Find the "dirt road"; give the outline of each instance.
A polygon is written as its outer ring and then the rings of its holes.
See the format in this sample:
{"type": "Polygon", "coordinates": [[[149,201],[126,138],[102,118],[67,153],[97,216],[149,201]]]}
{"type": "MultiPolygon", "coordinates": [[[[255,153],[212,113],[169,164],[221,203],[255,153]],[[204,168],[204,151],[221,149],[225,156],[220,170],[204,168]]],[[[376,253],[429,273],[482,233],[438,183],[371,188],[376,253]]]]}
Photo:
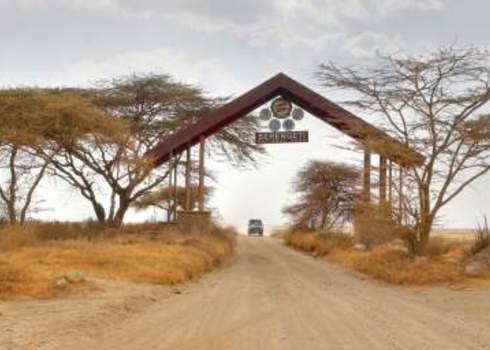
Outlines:
{"type": "Polygon", "coordinates": [[[336,349],[429,349],[433,350],[490,349],[490,294],[488,290],[464,291],[453,291],[445,288],[408,290],[376,283],[345,271],[338,266],[292,251],[273,239],[244,237],[239,240],[237,256],[227,268],[212,275],[182,292],[158,301],[114,326],[108,327],[89,339],[72,338],[60,345],[64,349],[171,349],[175,350],[192,349],[268,349],[336,349]]]}

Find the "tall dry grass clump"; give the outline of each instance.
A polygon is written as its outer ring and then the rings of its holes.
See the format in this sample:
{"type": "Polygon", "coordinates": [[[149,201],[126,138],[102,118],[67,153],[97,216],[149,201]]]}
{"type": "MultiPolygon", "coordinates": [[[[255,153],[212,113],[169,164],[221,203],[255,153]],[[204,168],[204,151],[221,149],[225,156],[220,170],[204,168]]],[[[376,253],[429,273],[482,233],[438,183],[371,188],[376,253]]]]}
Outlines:
{"type": "Polygon", "coordinates": [[[454,283],[461,282],[468,278],[463,274],[463,263],[466,257],[466,246],[460,242],[434,238],[428,244],[423,257],[417,257],[408,253],[402,249],[395,248],[389,244],[374,245],[370,250],[364,251],[353,250],[353,238],[342,234],[320,234],[313,232],[297,232],[285,235],[284,240],[287,245],[299,250],[307,252],[315,256],[324,256],[329,260],[348,267],[374,278],[393,284],[406,285],[425,285],[443,283],[454,283]]]}
{"type": "Polygon", "coordinates": [[[0,230],[0,299],[27,298],[49,298],[95,288],[90,277],[125,280],[140,283],[173,284],[191,280],[221,265],[232,255],[234,247],[234,231],[212,226],[205,232],[181,232],[175,227],[164,226],[132,225],[127,229],[101,228],[95,232],[91,232],[81,224],[66,225],[67,235],[62,236],[63,224],[42,224],[22,227],[7,227],[0,230]],[[84,276],[74,282],[65,277],[74,274],[84,276]]]}
{"type": "Polygon", "coordinates": [[[490,246],[490,231],[487,217],[484,217],[483,224],[478,225],[475,237],[470,249],[470,254],[475,255],[481,252],[486,249],[490,246]]]}
{"type": "Polygon", "coordinates": [[[284,234],[283,238],[286,244],[294,248],[311,253],[316,256],[321,256],[328,255],[333,249],[349,249],[353,244],[353,238],[350,236],[342,233],[334,232],[323,233],[321,234],[313,232],[297,232],[293,233],[291,232],[288,234],[284,234]]]}
{"type": "Polygon", "coordinates": [[[367,252],[347,251],[337,251],[331,257],[332,260],[342,264],[369,276],[389,283],[401,285],[425,285],[462,282],[465,278],[461,264],[457,261],[451,259],[451,253],[447,256],[443,255],[420,258],[415,258],[400,251],[391,248],[387,246],[378,246],[367,252]]]}

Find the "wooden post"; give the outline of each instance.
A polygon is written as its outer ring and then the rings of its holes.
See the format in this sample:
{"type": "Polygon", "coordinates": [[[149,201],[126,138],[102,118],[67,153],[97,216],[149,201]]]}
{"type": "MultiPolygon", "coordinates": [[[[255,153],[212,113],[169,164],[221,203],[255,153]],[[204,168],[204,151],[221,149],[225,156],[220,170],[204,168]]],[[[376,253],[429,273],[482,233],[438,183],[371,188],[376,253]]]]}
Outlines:
{"type": "Polygon", "coordinates": [[[174,152],[170,153],[169,161],[168,180],[168,205],[167,218],[167,222],[170,222],[172,218],[173,198],[172,199],[173,187],[172,179],[173,177],[173,153],[174,152]]]}
{"type": "Polygon", "coordinates": [[[186,211],[190,211],[191,207],[190,203],[190,199],[191,173],[191,151],[190,146],[188,146],[186,152],[186,161],[185,182],[185,209],[186,211]]]}
{"type": "Polygon", "coordinates": [[[388,169],[388,192],[390,207],[392,207],[393,197],[393,162],[390,158],[389,162],[388,169]]]}
{"type": "Polygon", "coordinates": [[[364,175],[363,182],[363,198],[366,203],[370,202],[371,182],[371,155],[370,151],[366,149],[364,153],[364,166],[363,177],[364,175]]]}
{"type": "MultiPolygon", "coordinates": [[[[363,172],[363,180],[362,201],[366,204],[370,202],[371,194],[371,154],[370,150],[366,148],[364,151],[363,172]]],[[[359,243],[363,243],[363,231],[365,228],[365,208],[361,206],[360,210],[356,210],[354,214],[354,220],[353,224],[354,232],[354,236],[355,242],[359,243]]]]}
{"type": "Polygon", "coordinates": [[[205,139],[202,135],[200,140],[199,155],[199,211],[204,211],[204,192],[205,190],[204,185],[205,187],[204,181],[205,163],[204,165],[205,159],[205,139]]]}
{"type": "Polygon", "coordinates": [[[178,204],[177,197],[178,174],[177,172],[178,170],[178,160],[177,156],[175,156],[174,165],[174,175],[173,173],[174,179],[173,197],[174,199],[173,206],[172,211],[173,209],[173,216],[175,222],[177,219],[177,208],[178,204]]]}
{"type": "Polygon", "coordinates": [[[385,203],[387,198],[387,160],[385,156],[381,155],[379,157],[379,202],[381,203],[385,203]]]}
{"type": "Polygon", "coordinates": [[[399,193],[398,191],[399,199],[398,207],[399,215],[399,224],[402,224],[403,222],[404,215],[403,192],[403,170],[402,166],[399,166],[399,193]]]}

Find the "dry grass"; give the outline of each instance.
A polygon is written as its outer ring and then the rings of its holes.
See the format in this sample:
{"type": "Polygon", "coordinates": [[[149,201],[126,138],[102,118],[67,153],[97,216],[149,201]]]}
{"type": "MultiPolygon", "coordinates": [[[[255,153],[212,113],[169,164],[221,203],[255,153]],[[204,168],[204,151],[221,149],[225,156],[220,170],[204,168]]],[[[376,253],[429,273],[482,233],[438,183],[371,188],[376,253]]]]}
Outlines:
{"type": "Polygon", "coordinates": [[[490,245],[490,230],[487,217],[484,217],[484,223],[478,227],[474,240],[470,249],[471,255],[475,255],[479,254],[487,249],[490,245]]]}
{"type": "Polygon", "coordinates": [[[445,283],[453,283],[462,282],[465,278],[461,265],[456,261],[446,260],[442,258],[429,257],[420,259],[410,257],[398,251],[393,250],[384,246],[379,246],[368,252],[342,251],[337,251],[332,254],[332,260],[353,268],[358,271],[374,278],[395,284],[404,285],[425,285],[445,283]]]}
{"type": "Polygon", "coordinates": [[[352,247],[353,237],[340,233],[324,234],[322,235],[311,232],[303,232],[305,233],[284,234],[283,237],[287,245],[288,245],[301,250],[312,253],[313,255],[320,256],[328,255],[333,249],[348,249],[352,247]]]}
{"type": "MultiPolygon", "coordinates": [[[[101,230],[98,235],[85,235],[79,234],[74,238],[62,239],[57,230],[56,240],[46,233],[46,227],[36,225],[23,228],[11,227],[0,230],[0,299],[48,298],[61,296],[95,288],[90,282],[85,281],[60,285],[56,283],[60,277],[75,273],[96,277],[126,280],[136,282],[162,284],[174,284],[193,279],[223,263],[232,254],[233,248],[232,233],[216,228],[206,233],[183,234],[171,229],[161,234],[139,234],[111,230],[107,231],[101,230]]],[[[130,232],[138,231],[131,227],[130,232]]]]}
{"type": "Polygon", "coordinates": [[[352,250],[352,241],[349,236],[341,238],[337,235],[319,235],[312,233],[298,233],[285,236],[285,241],[289,246],[321,256],[327,256],[329,260],[342,264],[374,278],[395,284],[404,285],[423,285],[464,282],[468,279],[463,272],[463,263],[467,255],[467,244],[460,242],[448,241],[438,238],[431,240],[424,257],[416,258],[402,252],[393,249],[386,245],[379,245],[365,252],[356,251],[352,250]]]}
{"type": "Polygon", "coordinates": [[[472,229],[461,229],[441,228],[436,228],[431,232],[431,236],[434,237],[442,238],[446,240],[467,241],[472,240],[476,233],[476,230],[472,229]]]}
{"type": "Polygon", "coordinates": [[[271,238],[280,239],[284,239],[284,237],[290,233],[289,228],[276,228],[275,230],[274,228],[270,235],[271,238]]]}

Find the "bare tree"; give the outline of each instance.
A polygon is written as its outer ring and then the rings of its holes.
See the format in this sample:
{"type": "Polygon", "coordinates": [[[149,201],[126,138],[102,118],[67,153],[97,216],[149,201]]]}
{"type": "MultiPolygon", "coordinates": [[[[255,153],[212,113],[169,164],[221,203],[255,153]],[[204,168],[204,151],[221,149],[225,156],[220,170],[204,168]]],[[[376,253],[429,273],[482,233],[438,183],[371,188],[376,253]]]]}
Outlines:
{"type": "Polygon", "coordinates": [[[284,208],[283,212],[290,216],[295,226],[300,227],[312,227],[324,230],[328,230],[345,223],[346,221],[350,219],[353,211],[354,202],[357,196],[359,175],[358,170],[348,165],[339,163],[316,161],[311,161],[297,173],[293,184],[295,192],[299,193],[299,200],[294,204],[284,208]]]}
{"type": "Polygon", "coordinates": [[[34,210],[33,203],[33,196],[41,181],[50,162],[41,158],[36,156],[26,147],[22,147],[12,144],[7,144],[0,148],[0,177],[5,180],[0,185],[0,199],[3,203],[5,208],[5,212],[10,224],[14,224],[18,223],[22,224],[26,221],[28,214],[34,210]]]}
{"type": "Polygon", "coordinates": [[[320,65],[316,75],[325,87],[346,89],[354,92],[357,96],[346,103],[374,116],[380,116],[386,131],[426,157],[424,166],[408,169],[405,204],[418,233],[417,241],[418,249],[423,249],[427,244],[431,229],[441,209],[472,183],[490,170],[490,117],[484,113],[490,99],[490,53],[476,48],[459,49],[454,47],[445,47],[424,55],[414,56],[400,54],[379,57],[375,65],[367,68],[342,67],[332,63],[320,65]]]}
{"type": "MultiPolygon", "coordinates": [[[[169,166],[165,164],[151,171],[150,160],[146,156],[162,139],[198,119],[204,114],[222,103],[222,99],[207,98],[200,89],[186,84],[176,82],[167,75],[146,75],[125,77],[101,83],[96,89],[85,92],[95,104],[114,120],[124,123],[129,131],[113,142],[93,138],[89,141],[73,143],[63,148],[53,163],[56,175],[78,190],[92,205],[99,222],[108,222],[118,225],[122,223],[125,215],[130,206],[141,197],[161,187],[169,173],[169,166]]],[[[227,128],[209,139],[209,151],[214,154],[219,153],[238,164],[253,162],[257,153],[263,150],[253,143],[253,133],[256,127],[256,120],[246,117],[240,122],[227,128]]]]}

